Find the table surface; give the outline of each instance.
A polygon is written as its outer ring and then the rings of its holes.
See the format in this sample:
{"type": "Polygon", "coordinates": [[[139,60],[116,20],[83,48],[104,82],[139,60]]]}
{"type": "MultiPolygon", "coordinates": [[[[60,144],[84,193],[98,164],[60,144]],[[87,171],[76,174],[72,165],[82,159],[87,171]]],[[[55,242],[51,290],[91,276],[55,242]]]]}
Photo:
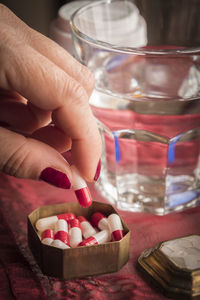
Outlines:
{"type": "MultiPolygon", "coordinates": [[[[150,284],[137,268],[137,260],[141,252],[146,248],[153,247],[159,242],[173,238],[191,234],[200,234],[200,207],[190,209],[181,213],[175,213],[165,216],[156,216],[149,214],[119,211],[120,215],[131,231],[130,258],[126,265],[119,271],[115,273],[76,279],[66,281],[55,278],[44,276],[41,272],[30,251],[27,244],[27,215],[36,208],[43,205],[55,204],[67,202],[76,201],[73,191],[59,189],[42,182],[14,178],[0,173],[0,300],[21,299],[19,300],[50,299],[79,299],[116,300],[120,299],[149,300],[161,300],[168,299],[157,289],[150,284]]],[[[93,186],[90,186],[92,197],[97,201],[107,202],[98,193],[93,186]]]]}

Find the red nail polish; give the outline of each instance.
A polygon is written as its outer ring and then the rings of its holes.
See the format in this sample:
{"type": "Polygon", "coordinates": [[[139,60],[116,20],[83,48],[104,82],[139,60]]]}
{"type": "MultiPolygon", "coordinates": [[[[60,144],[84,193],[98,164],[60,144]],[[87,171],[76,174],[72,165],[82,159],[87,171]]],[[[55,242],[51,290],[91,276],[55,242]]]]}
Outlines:
{"type": "Polygon", "coordinates": [[[65,173],[59,171],[53,168],[49,167],[42,171],[40,175],[40,179],[49,183],[57,187],[59,187],[65,189],[69,189],[71,185],[70,181],[65,173]]]}
{"type": "Polygon", "coordinates": [[[101,169],[101,160],[99,160],[96,171],[94,178],[94,181],[97,181],[99,177],[101,169]]]}

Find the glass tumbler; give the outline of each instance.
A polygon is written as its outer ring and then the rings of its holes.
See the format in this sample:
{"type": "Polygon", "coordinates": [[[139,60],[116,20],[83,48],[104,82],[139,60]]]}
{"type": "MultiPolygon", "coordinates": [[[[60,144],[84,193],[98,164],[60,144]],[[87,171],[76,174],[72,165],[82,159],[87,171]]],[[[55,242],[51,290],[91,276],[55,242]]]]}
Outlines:
{"type": "Polygon", "coordinates": [[[132,211],[143,211],[161,215],[199,205],[200,191],[200,62],[200,2],[192,0],[167,1],[159,0],[104,0],[93,2],[76,11],[71,18],[71,27],[75,52],[78,60],[91,69],[95,76],[96,86],[90,100],[91,107],[98,123],[103,142],[102,163],[101,175],[97,185],[98,190],[112,203],[120,209],[132,211]]]}

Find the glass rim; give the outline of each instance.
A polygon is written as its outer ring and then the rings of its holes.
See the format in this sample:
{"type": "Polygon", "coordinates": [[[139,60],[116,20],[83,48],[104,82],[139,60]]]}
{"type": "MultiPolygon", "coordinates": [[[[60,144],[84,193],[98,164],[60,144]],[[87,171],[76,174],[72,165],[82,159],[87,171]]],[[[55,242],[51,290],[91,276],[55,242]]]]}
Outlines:
{"type": "Polygon", "coordinates": [[[102,49],[119,53],[127,54],[148,55],[184,55],[192,54],[190,55],[200,54],[200,46],[198,47],[191,47],[187,48],[171,46],[175,48],[165,49],[152,48],[136,47],[124,47],[116,46],[110,43],[99,40],[96,40],[79,30],[75,24],[75,18],[81,13],[92,7],[97,6],[104,4],[110,4],[113,2],[123,1],[121,0],[95,0],[90,3],[86,4],[78,9],[71,15],[70,20],[70,26],[73,34],[81,40],[88,43],[89,44],[102,49]]]}

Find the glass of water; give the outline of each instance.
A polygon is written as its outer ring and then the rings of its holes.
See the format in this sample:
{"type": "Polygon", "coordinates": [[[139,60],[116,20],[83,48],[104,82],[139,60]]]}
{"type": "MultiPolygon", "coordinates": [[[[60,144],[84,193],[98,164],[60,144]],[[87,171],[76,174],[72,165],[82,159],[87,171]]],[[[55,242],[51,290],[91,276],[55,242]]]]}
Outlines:
{"type": "Polygon", "coordinates": [[[71,20],[71,27],[76,55],[79,61],[89,67],[94,74],[96,81],[95,89],[90,100],[91,106],[98,123],[103,142],[102,165],[101,175],[96,187],[105,197],[119,208],[131,211],[143,211],[161,215],[174,211],[178,211],[198,205],[200,194],[200,47],[200,6],[196,1],[152,0],[105,0],[94,1],[75,12],[71,20]]]}

